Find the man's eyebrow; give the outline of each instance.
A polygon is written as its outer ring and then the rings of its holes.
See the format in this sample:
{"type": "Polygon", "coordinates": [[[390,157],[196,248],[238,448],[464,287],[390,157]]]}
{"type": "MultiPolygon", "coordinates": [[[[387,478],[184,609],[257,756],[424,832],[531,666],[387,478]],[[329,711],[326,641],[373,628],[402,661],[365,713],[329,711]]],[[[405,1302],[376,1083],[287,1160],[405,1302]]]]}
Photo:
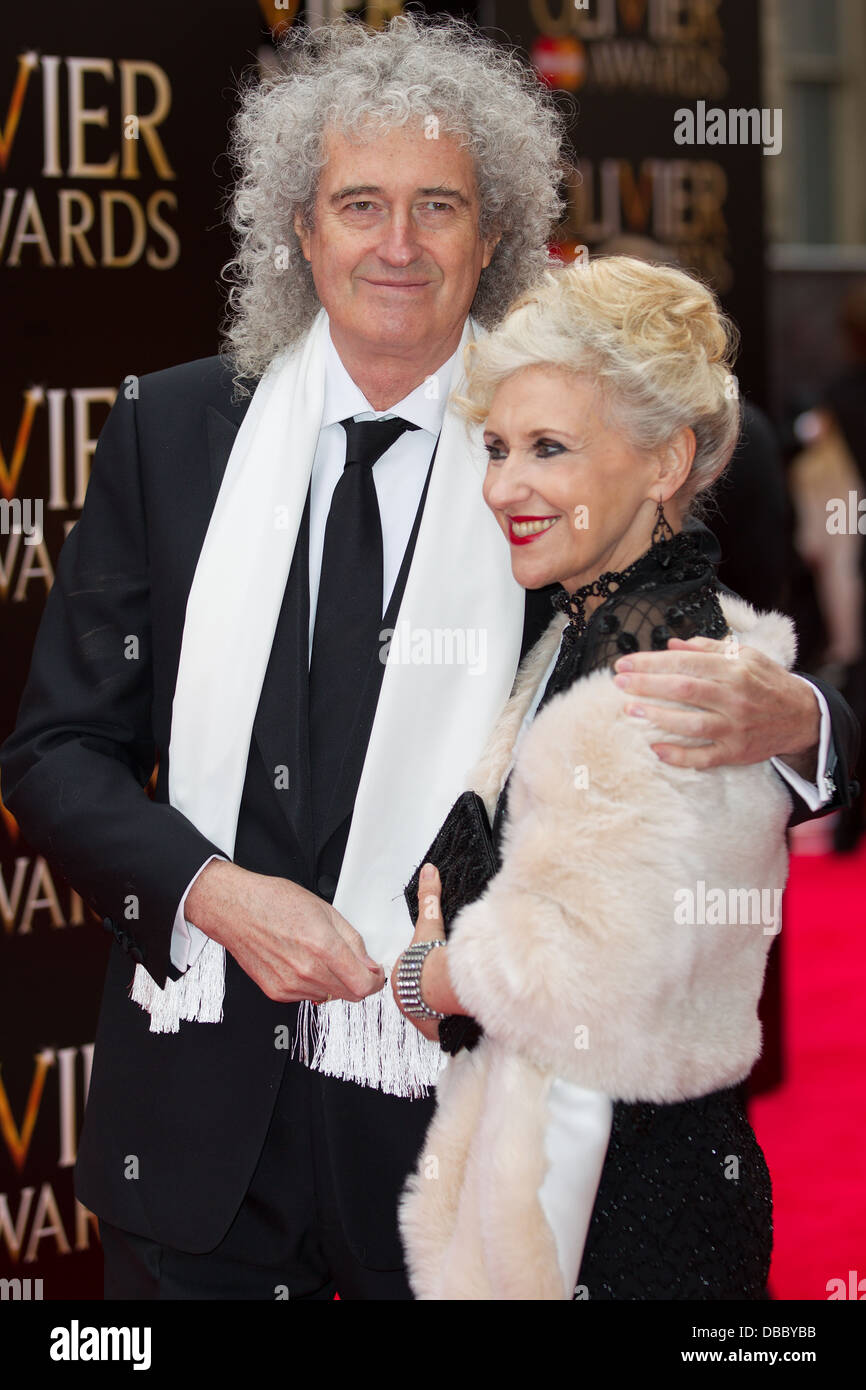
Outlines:
{"type": "Polygon", "coordinates": [[[378,194],[382,191],[379,186],[369,185],[357,185],[345,187],[334,192],[329,201],[332,203],[336,203],[348,197],[356,197],[362,194],[378,194]]]}
{"type": "Polygon", "coordinates": [[[431,198],[435,197],[440,198],[452,198],[458,201],[465,206],[469,206],[469,201],[463,193],[458,189],[445,187],[440,185],[435,187],[418,189],[420,196],[431,198]]]}
{"type": "MultiPolygon", "coordinates": [[[[344,187],[334,192],[329,199],[332,205],[338,203],[347,198],[365,195],[380,195],[383,191],[379,185],[355,185],[344,187]]],[[[441,186],[419,188],[416,193],[423,198],[452,198],[465,206],[469,206],[469,199],[458,189],[441,186]]]]}

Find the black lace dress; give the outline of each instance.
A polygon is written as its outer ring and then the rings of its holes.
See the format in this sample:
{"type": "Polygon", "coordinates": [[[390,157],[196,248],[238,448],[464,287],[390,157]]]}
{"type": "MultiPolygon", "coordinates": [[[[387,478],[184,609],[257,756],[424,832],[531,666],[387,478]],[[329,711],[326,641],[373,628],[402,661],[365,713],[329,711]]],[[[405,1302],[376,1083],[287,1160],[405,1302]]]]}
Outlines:
{"type": "MultiPolygon", "coordinates": [[[[768,1167],[744,1109],[743,1084],[684,1102],[664,1104],[614,1102],[610,1140],[581,1263],[575,1297],[597,1300],[752,1300],[765,1298],[772,1245],[772,1194],[768,1167]]],[[[724,637],[727,633],[713,568],[687,532],[656,545],[611,584],[601,577],[603,600],[585,623],[573,622],[565,629],[559,653],[538,708],[575,681],[633,651],[663,649],[670,637],[724,637]]],[[[428,855],[443,875],[443,913],[447,926],[462,905],[482,892],[482,880],[498,867],[509,786],[507,779],[496,805],[491,845],[483,846],[463,807],[457,854],[447,821],[428,855]]],[[[475,1020],[456,1015],[439,1025],[443,1047],[450,1052],[475,1046],[482,1032],[475,1020]]],[[[570,613],[567,594],[561,590],[555,605],[570,613]]]]}

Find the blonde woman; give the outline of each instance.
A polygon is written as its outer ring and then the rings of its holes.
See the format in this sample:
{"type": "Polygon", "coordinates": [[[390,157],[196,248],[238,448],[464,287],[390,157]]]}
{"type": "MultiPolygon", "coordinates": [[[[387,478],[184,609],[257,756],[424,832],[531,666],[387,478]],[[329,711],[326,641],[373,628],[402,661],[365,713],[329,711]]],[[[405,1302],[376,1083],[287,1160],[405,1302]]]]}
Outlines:
{"type": "MultiPolygon", "coordinates": [[[[611,667],[619,657],[699,636],[721,661],[737,659],[741,641],[790,667],[796,643],[788,618],[756,612],[718,588],[714,571],[682,522],[724,469],[738,436],[739,410],[732,374],[732,333],[709,289],[678,269],[615,256],[550,272],[471,353],[464,412],[483,427],[489,462],[483,492],[510,546],[514,577],[526,588],[560,584],[551,626],[526,658],[487,749],[427,857],[415,938],[392,976],[396,1001],[428,1036],[439,1034],[450,1058],[438,1085],[436,1112],[401,1204],[401,1227],[414,1294],[423,1299],[750,1299],[764,1297],[772,1242],[771,1186],[765,1160],[744,1112],[741,1088],[761,1050],[757,1006],[787,870],[785,833],[791,799],[770,763],[697,770],[662,762],[651,749],[660,732],[634,711],[611,667]]],[[[700,716],[682,709],[678,738],[700,743],[700,716]]]]}

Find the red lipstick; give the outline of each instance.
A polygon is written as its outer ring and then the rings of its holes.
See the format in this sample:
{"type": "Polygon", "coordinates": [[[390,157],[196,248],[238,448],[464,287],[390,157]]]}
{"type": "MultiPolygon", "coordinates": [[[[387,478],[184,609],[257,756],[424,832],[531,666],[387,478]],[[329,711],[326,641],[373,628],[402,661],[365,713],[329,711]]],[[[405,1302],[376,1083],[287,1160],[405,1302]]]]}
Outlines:
{"type": "Polygon", "coordinates": [[[521,515],[508,517],[509,525],[509,541],[515,545],[527,545],[542,535],[546,534],[553,526],[548,526],[542,530],[525,536],[517,536],[514,531],[514,524],[537,521],[547,521],[554,522],[559,518],[555,516],[538,516],[521,515]]]}

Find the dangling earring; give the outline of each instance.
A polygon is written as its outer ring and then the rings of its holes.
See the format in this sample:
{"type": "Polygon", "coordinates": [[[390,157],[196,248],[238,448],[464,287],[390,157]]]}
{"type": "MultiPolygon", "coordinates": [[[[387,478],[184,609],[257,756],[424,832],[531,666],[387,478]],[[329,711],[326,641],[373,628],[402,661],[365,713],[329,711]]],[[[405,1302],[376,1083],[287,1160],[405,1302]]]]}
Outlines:
{"type": "Polygon", "coordinates": [[[674,533],[664,513],[662,501],[660,499],[657,504],[657,513],[655,522],[652,533],[652,543],[654,547],[674,539],[674,533]]]}

